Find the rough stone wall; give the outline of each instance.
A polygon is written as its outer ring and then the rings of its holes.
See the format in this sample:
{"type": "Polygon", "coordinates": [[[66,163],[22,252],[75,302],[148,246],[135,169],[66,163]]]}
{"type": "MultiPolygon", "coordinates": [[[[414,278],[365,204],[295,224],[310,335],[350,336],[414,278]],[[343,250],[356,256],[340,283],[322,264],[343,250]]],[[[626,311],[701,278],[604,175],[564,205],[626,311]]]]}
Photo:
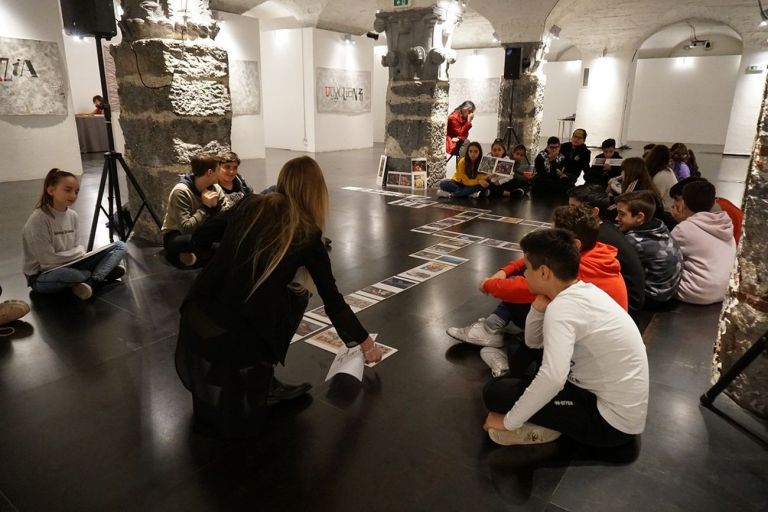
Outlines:
{"type": "Polygon", "coordinates": [[[498,137],[505,138],[509,125],[513,128],[518,137],[517,141],[513,134],[510,138],[510,148],[519,143],[526,146],[528,156],[531,162],[539,150],[539,143],[541,135],[541,126],[543,118],[543,107],[545,83],[545,76],[539,72],[539,66],[543,57],[543,48],[541,43],[520,43],[513,45],[522,48],[524,68],[520,79],[502,79],[500,83],[499,100],[498,137]]]}
{"type": "MultiPolygon", "coordinates": [[[[748,174],[743,206],[744,216],[744,225],[735,266],[720,318],[718,337],[715,346],[713,373],[713,382],[719,378],[720,372],[729,369],[758,338],[768,331],[768,247],[768,231],[764,228],[768,222],[768,142],[768,104],[766,100],[768,83],[764,92],[762,111],[758,125],[758,131],[748,174]]],[[[726,393],[742,407],[764,418],[768,418],[768,357],[763,353],[726,389],[726,393]]]]}
{"type": "MultiPolygon", "coordinates": [[[[188,172],[190,157],[201,150],[218,151],[230,145],[232,119],[227,52],[211,41],[219,29],[211,18],[207,0],[190,0],[190,10],[185,24],[180,23],[176,14],[165,4],[149,3],[138,0],[123,0],[124,15],[120,23],[123,36],[121,44],[110,48],[115,63],[121,109],[120,123],[125,139],[125,158],[152,207],[162,219],[170,190],[178,181],[178,174],[188,172]]],[[[136,237],[161,244],[161,234],[149,215],[143,214],[137,221],[134,233],[136,237]]],[[[131,208],[135,215],[141,198],[129,187],[131,208]]]]}
{"type": "Polygon", "coordinates": [[[426,157],[428,168],[428,186],[433,187],[445,174],[445,139],[448,110],[448,83],[441,81],[406,81],[390,81],[387,98],[385,152],[387,156],[387,171],[410,172],[410,158],[415,157],[426,157]]]}

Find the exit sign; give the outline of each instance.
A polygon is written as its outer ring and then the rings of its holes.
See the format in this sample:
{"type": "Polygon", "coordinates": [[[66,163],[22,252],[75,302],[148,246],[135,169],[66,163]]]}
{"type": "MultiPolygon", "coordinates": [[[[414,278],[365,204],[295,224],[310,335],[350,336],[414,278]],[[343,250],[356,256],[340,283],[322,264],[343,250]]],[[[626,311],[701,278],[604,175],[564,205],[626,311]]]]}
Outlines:
{"type": "Polygon", "coordinates": [[[410,0],[393,0],[393,6],[396,8],[409,7],[410,5],[410,0]]]}

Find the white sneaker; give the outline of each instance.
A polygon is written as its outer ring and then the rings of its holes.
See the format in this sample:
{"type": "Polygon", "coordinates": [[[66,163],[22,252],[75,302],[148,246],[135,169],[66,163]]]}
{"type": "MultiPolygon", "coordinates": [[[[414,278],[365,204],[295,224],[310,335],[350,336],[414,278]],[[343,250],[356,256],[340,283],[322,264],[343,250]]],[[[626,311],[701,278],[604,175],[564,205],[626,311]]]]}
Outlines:
{"type": "Polygon", "coordinates": [[[455,339],[472,344],[485,347],[486,346],[499,348],[503,346],[503,334],[499,332],[495,332],[489,331],[485,325],[483,317],[478,320],[478,321],[466,327],[460,328],[452,327],[447,329],[447,334],[455,339]]]}
{"type": "Polygon", "coordinates": [[[452,194],[448,192],[441,189],[439,189],[436,194],[438,198],[451,198],[452,196],[452,194]]]}
{"type": "Polygon", "coordinates": [[[468,196],[475,199],[479,198],[482,191],[478,191],[476,192],[471,194],[468,196]]]}
{"type": "Polygon", "coordinates": [[[482,360],[488,365],[491,370],[493,377],[499,377],[505,374],[509,371],[509,366],[507,354],[504,350],[494,347],[486,346],[481,349],[480,354],[482,360]]]}
{"type": "Polygon", "coordinates": [[[561,436],[560,432],[550,429],[529,423],[525,423],[522,427],[512,431],[506,430],[498,430],[491,428],[487,431],[491,440],[500,445],[508,446],[511,445],[521,445],[540,444],[552,442],[561,436]]]}
{"type": "Polygon", "coordinates": [[[85,283],[78,283],[71,288],[73,294],[82,300],[86,300],[92,297],[93,292],[91,286],[85,283]]]}

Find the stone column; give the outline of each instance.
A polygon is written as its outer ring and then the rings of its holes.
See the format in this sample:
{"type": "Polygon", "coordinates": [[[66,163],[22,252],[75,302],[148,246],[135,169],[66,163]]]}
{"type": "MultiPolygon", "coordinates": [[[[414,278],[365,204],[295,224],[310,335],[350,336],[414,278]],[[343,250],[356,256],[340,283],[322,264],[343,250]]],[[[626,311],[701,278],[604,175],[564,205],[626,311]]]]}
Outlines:
{"type": "MultiPolygon", "coordinates": [[[[744,224],[735,266],[721,313],[718,336],[715,346],[713,377],[713,383],[719,376],[720,372],[729,369],[758,338],[768,330],[768,260],[768,230],[764,229],[768,221],[768,115],[768,81],[764,89],[756,139],[752,153],[743,204],[744,224]]],[[[768,357],[759,356],[725,392],[742,407],[764,418],[768,418],[768,357]]]]}
{"type": "Polygon", "coordinates": [[[540,69],[540,65],[543,54],[543,44],[539,42],[519,43],[504,45],[505,48],[518,47],[522,48],[523,70],[520,79],[501,79],[499,95],[499,114],[497,136],[509,141],[510,149],[518,144],[526,145],[528,157],[532,162],[538,151],[543,113],[543,104],[546,79],[540,69]],[[514,130],[506,139],[509,126],[514,130]]]}
{"type": "Polygon", "coordinates": [[[376,13],[375,31],[387,33],[388,53],[382,57],[382,65],[389,67],[389,86],[387,96],[385,151],[388,171],[410,172],[410,159],[414,157],[425,157],[428,161],[428,186],[434,186],[445,176],[445,140],[448,111],[448,94],[447,65],[455,60],[454,53],[450,48],[451,34],[460,21],[459,13],[456,7],[449,9],[437,5],[430,7],[376,13]]]}
{"type": "MultiPolygon", "coordinates": [[[[178,174],[188,172],[190,157],[198,151],[218,151],[230,145],[231,117],[227,52],[212,42],[219,29],[211,16],[207,0],[189,0],[185,14],[176,12],[165,2],[148,2],[144,0],[122,0],[124,14],[119,23],[123,37],[120,44],[110,49],[115,62],[121,111],[120,123],[125,139],[125,158],[155,211],[162,219],[170,190],[178,181],[178,174]]],[[[148,215],[143,214],[137,221],[134,233],[136,237],[157,243],[161,242],[160,232],[148,215]]],[[[135,215],[140,202],[138,196],[129,185],[131,208],[135,215]]]]}

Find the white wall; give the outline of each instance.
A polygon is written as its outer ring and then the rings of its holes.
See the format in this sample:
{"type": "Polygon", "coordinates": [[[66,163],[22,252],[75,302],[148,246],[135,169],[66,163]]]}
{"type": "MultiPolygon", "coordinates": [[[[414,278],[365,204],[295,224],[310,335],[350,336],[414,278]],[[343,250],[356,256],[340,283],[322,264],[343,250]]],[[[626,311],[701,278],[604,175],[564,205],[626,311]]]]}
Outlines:
{"type": "Polygon", "coordinates": [[[356,71],[366,71],[371,73],[371,99],[373,103],[373,41],[366,37],[352,36],[353,44],[345,44],[342,39],[342,33],[313,29],[313,54],[314,66],[306,71],[311,79],[312,88],[308,91],[308,106],[314,115],[315,141],[314,151],[321,152],[372,147],[374,118],[372,105],[371,112],[351,115],[324,113],[317,113],[315,102],[315,68],[320,67],[342,69],[356,71]]]}
{"type": "MultiPolygon", "coordinates": [[[[217,17],[220,21],[221,29],[216,39],[216,43],[227,50],[230,63],[234,60],[258,61],[261,73],[259,77],[264,84],[262,59],[260,49],[260,28],[258,19],[218,12],[217,17]]],[[[232,122],[231,142],[232,148],[241,159],[265,158],[264,121],[264,98],[262,92],[261,103],[261,115],[233,115],[232,122]]],[[[263,92],[263,86],[259,85],[263,92]]]]}
{"type": "Polygon", "coordinates": [[[302,29],[283,29],[261,32],[262,80],[262,109],[265,129],[264,136],[266,147],[270,147],[300,151],[308,151],[308,133],[306,129],[303,89],[302,44],[302,29]]]}
{"type": "MultiPolygon", "coordinates": [[[[504,48],[487,48],[474,50],[475,49],[457,50],[456,62],[449,67],[449,79],[458,78],[468,79],[475,78],[498,78],[503,76],[504,66],[504,48]]],[[[498,124],[498,111],[490,113],[476,113],[470,133],[469,138],[482,144],[485,151],[489,151],[491,142],[497,138],[498,124]]],[[[459,105],[449,105],[449,112],[459,105]]]]}
{"type": "Polygon", "coordinates": [[[68,68],[68,79],[74,107],[76,113],[87,113],[93,111],[92,96],[102,94],[95,41],[95,38],[80,38],[64,35],[63,39],[68,68]]]}
{"type": "MultiPolygon", "coordinates": [[[[724,145],[741,57],[737,56],[713,56],[664,59],[644,59],[638,61],[628,125],[628,140],[677,142],[724,145]]],[[[751,135],[753,139],[755,129],[753,125],[751,135]]]]}
{"type": "MultiPolygon", "coordinates": [[[[9,181],[40,179],[53,167],[59,167],[78,174],[82,172],[82,168],[74,118],[74,109],[70,90],[67,93],[68,112],[67,116],[0,116],[0,160],[0,182],[9,181]]],[[[62,25],[58,2],[54,0],[23,0],[25,1],[3,2],[0,6],[0,36],[7,37],[52,41],[58,43],[64,74],[67,70],[62,30],[62,25]]]]}
{"type": "Polygon", "coordinates": [[[766,83],[766,66],[768,62],[768,51],[747,51],[741,59],[737,72],[737,79],[730,114],[725,144],[724,153],[729,154],[750,155],[755,139],[758,119],[761,108],[763,94],[766,83]],[[761,73],[747,73],[746,68],[751,65],[761,65],[761,73]]]}
{"type": "Polygon", "coordinates": [[[388,88],[389,72],[389,68],[385,67],[381,64],[381,57],[387,53],[387,45],[379,45],[373,47],[373,71],[372,78],[373,82],[372,87],[373,91],[372,96],[373,132],[373,141],[379,143],[385,142],[386,114],[386,100],[388,88]]]}
{"type": "MultiPolygon", "coordinates": [[[[546,79],[543,106],[543,116],[541,130],[541,137],[545,138],[558,135],[559,124],[558,119],[569,117],[576,112],[577,103],[581,77],[581,60],[549,62],[543,64],[542,71],[546,79]]],[[[570,136],[569,132],[566,137],[570,136]]]]}

